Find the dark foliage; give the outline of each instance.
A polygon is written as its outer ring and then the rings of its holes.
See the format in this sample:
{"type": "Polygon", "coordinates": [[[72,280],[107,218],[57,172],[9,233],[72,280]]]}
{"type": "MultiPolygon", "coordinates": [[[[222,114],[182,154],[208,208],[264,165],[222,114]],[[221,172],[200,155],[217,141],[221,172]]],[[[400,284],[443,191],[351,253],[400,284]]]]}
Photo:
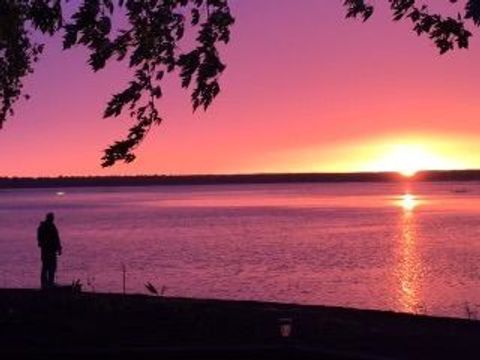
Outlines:
{"type": "Polygon", "coordinates": [[[158,296],[159,294],[155,286],[153,285],[149,282],[148,282],[144,284],[145,287],[150,293],[158,296]]]}
{"type": "MultiPolygon", "coordinates": [[[[43,45],[34,41],[34,33],[39,32],[46,35],[60,33],[63,37],[63,47],[67,49],[77,46],[85,46],[89,51],[88,62],[93,71],[101,70],[111,61],[125,61],[133,71],[133,77],[125,89],[115,94],[108,103],[104,112],[104,118],[116,117],[123,113],[130,115],[134,122],[126,138],[118,141],[105,150],[102,166],[110,166],[119,161],[132,162],[135,158],[133,151],[145,137],[152,126],[162,122],[155,102],[163,96],[161,82],[165,74],[178,70],[183,88],[192,87],[191,97],[193,109],[202,108],[206,110],[220,91],[219,78],[225,68],[219,56],[218,45],[229,41],[231,28],[234,22],[227,0],[79,0],[72,15],[67,19],[63,8],[69,0],[0,0],[0,128],[8,116],[13,114],[13,104],[23,95],[22,80],[30,73],[43,50],[43,45]],[[196,37],[192,48],[184,50],[179,47],[187,28],[191,28],[196,37]],[[126,24],[123,29],[114,29],[114,23],[126,24]]],[[[432,13],[417,0],[387,0],[392,11],[394,20],[409,19],[416,33],[430,37],[441,53],[457,48],[467,48],[471,34],[465,27],[465,20],[480,26],[480,0],[467,0],[463,13],[454,18],[432,13]]],[[[367,0],[343,0],[348,16],[366,20],[374,13],[374,6],[367,0]]]]}
{"type": "Polygon", "coordinates": [[[182,80],[182,86],[188,88],[193,81],[192,100],[194,110],[200,106],[206,110],[220,90],[218,80],[225,67],[220,59],[217,47],[219,43],[228,43],[230,36],[230,28],[234,22],[226,0],[81,0],[72,17],[64,21],[62,8],[66,0],[10,0],[0,2],[0,97],[2,104],[0,111],[0,126],[13,111],[13,104],[22,94],[22,79],[33,70],[32,66],[44,47],[32,41],[32,29],[50,35],[61,31],[65,50],[81,44],[90,51],[88,62],[94,72],[105,67],[110,60],[125,61],[134,71],[133,78],[125,89],[114,95],[108,103],[104,112],[105,118],[118,116],[126,111],[135,121],[126,138],[116,142],[107,149],[103,158],[103,166],[110,166],[119,160],[130,162],[136,159],[133,150],[145,137],[152,125],[159,124],[162,120],[156,106],[156,100],[162,97],[161,81],[164,75],[178,69],[182,80]],[[178,44],[183,38],[187,25],[198,30],[192,51],[180,51],[178,44]],[[127,21],[120,21],[127,24],[125,29],[113,30],[113,16],[124,16],[127,21]]]}
{"type": "MultiPolygon", "coordinates": [[[[440,14],[430,13],[428,7],[423,1],[413,0],[388,0],[388,2],[393,14],[393,20],[398,21],[404,19],[408,19],[412,22],[414,31],[419,35],[426,35],[431,39],[442,54],[455,48],[467,48],[472,34],[465,28],[465,20],[471,20],[475,26],[480,26],[480,0],[467,0],[463,14],[458,14],[455,18],[443,16],[440,14]]],[[[362,17],[364,21],[369,18],[373,13],[373,7],[368,0],[345,0],[344,4],[347,8],[347,17],[362,17]]],[[[456,3],[459,0],[448,0],[452,3],[456,3]]]]}

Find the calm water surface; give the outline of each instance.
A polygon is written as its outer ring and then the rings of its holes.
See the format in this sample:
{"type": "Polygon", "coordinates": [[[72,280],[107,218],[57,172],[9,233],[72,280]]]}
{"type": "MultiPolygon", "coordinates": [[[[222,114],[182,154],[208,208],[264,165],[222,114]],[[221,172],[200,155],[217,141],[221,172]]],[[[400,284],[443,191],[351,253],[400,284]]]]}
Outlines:
{"type": "Polygon", "coordinates": [[[248,299],[315,304],[326,304],[465,317],[467,307],[474,313],[480,310],[480,182],[453,183],[380,184],[376,183],[174,186],[16,190],[0,191],[0,286],[19,287],[36,287],[39,283],[39,253],[36,244],[36,227],[47,211],[55,211],[65,251],[59,263],[59,281],[65,283],[79,278],[87,290],[121,292],[122,288],[122,263],[126,268],[127,292],[145,292],[144,283],[151,282],[159,289],[165,286],[165,295],[207,298],[248,299]]]}

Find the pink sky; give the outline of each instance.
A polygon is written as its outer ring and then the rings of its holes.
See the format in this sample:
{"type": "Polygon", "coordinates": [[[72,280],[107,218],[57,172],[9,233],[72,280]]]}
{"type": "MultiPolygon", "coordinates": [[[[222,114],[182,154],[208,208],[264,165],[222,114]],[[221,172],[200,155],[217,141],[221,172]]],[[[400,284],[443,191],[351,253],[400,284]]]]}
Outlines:
{"type": "MultiPolygon", "coordinates": [[[[181,89],[177,78],[169,79],[159,106],[165,120],[137,152],[138,158],[135,163],[107,169],[100,168],[101,151],[114,140],[124,136],[129,125],[128,119],[102,120],[102,114],[106,101],[129,80],[128,71],[117,65],[95,75],[85,65],[85,53],[82,49],[61,53],[59,42],[50,42],[44,57],[26,84],[32,100],[17,104],[15,117],[8,120],[0,134],[0,176],[220,173],[389,170],[389,162],[397,162],[399,158],[389,154],[391,145],[423,149],[425,161],[419,167],[444,168],[480,167],[480,127],[479,86],[480,34],[473,38],[470,49],[441,56],[427,39],[419,38],[409,30],[410,23],[391,23],[389,15],[380,5],[375,16],[366,23],[346,19],[340,1],[299,0],[232,0],[232,8],[236,19],[231,43],[222,51],[228,67],[222,78],[222,92],[208,111],[192,114],[188,93],[181,89]]],[[[406,152],[405,156],[417,157],[414,150],[406,152]]]]}

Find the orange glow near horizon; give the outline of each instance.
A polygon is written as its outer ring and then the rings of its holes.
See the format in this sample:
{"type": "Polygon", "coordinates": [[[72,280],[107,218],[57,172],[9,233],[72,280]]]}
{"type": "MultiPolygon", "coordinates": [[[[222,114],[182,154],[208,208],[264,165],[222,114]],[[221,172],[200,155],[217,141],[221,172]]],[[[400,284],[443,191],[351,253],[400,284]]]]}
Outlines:
{"type": "Polygon", "coordinates": [[[358,166],[362,171],[377,172],[397,172],[406,177],[413,177],[418,171],[439,170],[454,170],[479,168],[479,163],[478,158],[472,150],[477,139],[466,137],[468,136],[441,136],[425,135],[408,136],[386,137],[367,141],[358,147],[364,150],[357,152],[357,156],[351,159],[351,163],[357,162],[358,166]]]}
{"type": "Polygon", "coordinates": [[[385,152],[376,159],[370,166],[377,171],[395,171],[407,177],[411,177],[421,170],[439,170],[454,169],[462,166],[462,164],[451,159],[446,156],[442,156],[438,150],[438,144],[428,144],[428,142],[417,144],[418,143],[408,144],[396,144],[388,146],[385,152]]]}
{"type": "MultiPolygon", "coordinates": [[[[328,143],[317,147],[308,147],[282,154],[282,160],[285,165],[280,171],[293,172],[396,172],[406,177],[413,177],[418,171],[439,170],[456,170],[480,168],[480,158],[476,155],[479,141],[476,137],[463,135],[431,134],[400,134],[396,135],[387,134],[364,138],[349,142],[328,143]]],[[[273,167],[265,169],[269,171],[276,170],[273,167]]],[[[277,159],[273,159],[272,164],[277,163],[277,159]]]]}

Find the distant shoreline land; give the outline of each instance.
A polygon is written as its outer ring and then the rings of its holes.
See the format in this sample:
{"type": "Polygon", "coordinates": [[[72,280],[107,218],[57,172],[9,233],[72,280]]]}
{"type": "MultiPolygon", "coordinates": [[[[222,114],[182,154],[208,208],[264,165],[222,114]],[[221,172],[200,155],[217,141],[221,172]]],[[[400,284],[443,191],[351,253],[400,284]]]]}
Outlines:
{"type": "Polygon", "coordinates": [[[326,183],[349,182],[385,182],[466,181],[480,181],[480,170],[447,170],[445,171],[419,171],[415,175],[408,177],[396,172],[380,172],[334,173],[281,173],[249,174],[205,175],[149,175],[127,176],[72,176],[50,177],[0,177],[0,189],[44,188],[67,187],[99,187],[122,186],[186,185],[256,184],[293,183],[326,183]]]}

